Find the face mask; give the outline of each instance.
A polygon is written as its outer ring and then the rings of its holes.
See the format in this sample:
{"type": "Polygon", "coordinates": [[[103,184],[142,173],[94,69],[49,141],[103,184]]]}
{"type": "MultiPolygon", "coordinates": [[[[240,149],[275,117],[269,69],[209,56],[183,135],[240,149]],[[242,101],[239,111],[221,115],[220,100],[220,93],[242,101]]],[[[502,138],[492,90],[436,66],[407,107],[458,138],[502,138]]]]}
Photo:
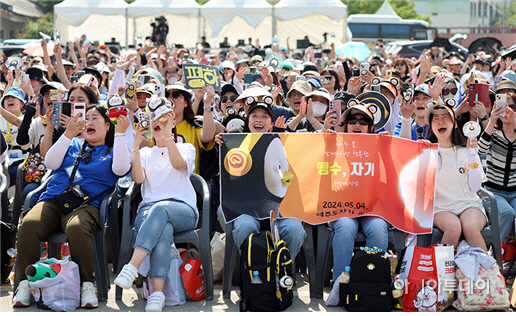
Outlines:
{"type": "Polygon", "coordinates": [[[325,104],[319,101],[313,101],[312,104],[313,113],[314,117],[320,117],[324,115],[326,113],[327,107],[325,104]]]}

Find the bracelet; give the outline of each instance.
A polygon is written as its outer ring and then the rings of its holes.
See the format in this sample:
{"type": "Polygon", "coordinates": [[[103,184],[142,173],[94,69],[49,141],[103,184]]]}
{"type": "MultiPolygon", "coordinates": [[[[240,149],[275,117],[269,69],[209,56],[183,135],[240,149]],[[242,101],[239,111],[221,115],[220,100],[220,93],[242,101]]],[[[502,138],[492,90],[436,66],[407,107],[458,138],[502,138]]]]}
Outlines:
{"type": "Polygon", "coordinates": [[[138,149],[139,150],[134,150],[133,148],[132,153],[139,153],[140,150],[138,149]]]}
{"type": "Polygon", "coordinates": [[[123,137],[127,136],[124,134],[120,134],[122,135],[116,135],[113,137],[123,137]]]}
{"type": "Polygon", "coordinates": [[[172,135],[173,136],[165,137],[164,140],[166,141],[170,141],[170,140],[174,141],[174,136],[172,135]]]}

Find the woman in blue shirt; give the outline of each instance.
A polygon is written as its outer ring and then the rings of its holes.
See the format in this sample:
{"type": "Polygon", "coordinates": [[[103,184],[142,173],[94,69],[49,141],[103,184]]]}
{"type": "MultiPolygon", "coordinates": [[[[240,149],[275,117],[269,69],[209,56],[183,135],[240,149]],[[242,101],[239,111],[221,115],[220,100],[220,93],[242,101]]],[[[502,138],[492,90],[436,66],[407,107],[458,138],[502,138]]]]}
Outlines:
{"type": "Polygon", "coordinates": [[[78,264],[82,286],[81,291],[81,307],[91,308],[99,306],[93,284],[94,278],[94,250],[92,240],[92,232],[99,229],[99,209],[103,196],[64,215],[53,200],[54,197],[62,193],[68,186],[74,162],[80,151],[84,147],[83,154],[72,182],[80,185],[89,197],[94,197],[114,186],[120,176],[126,175],[130,168],[130,160],[125,139],[125,132],[129,124],[128,116],[118,116],[116,128],[109,119],[105,108],[99,105],[92,105],[86,109],[86,120],[80,119],[80,115],[74,116],[68,124],[65,132],[46,154],[45,165],[55,171],[46,191],[35,206],[24,217],[18,233],[17,251],[18,249],[17,264],[21,281],[13,301],[13,306],[30,306],[32,297],[25,272],[27,266],[39,260],[40,256],[40,242],[56,232],[64,231],[69,245],[72,260],[78,264]],[[74,136],[83,133],[84,141],[74,136]]]}

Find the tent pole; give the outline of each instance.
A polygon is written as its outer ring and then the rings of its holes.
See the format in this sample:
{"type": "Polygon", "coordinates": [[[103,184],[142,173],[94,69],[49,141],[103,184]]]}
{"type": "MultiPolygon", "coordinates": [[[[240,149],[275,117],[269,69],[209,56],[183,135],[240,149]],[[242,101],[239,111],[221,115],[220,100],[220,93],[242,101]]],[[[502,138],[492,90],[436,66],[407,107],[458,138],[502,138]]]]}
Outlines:
{"type": "Polygon", "coordinates": [[[198,30],[197,34],[198,32],[198,38],[197,42],[200,43],[201,41],[201,10],[199,7],[198,12],[198,19],[197,24],[198,30]]]}
{"type": "Polygon", "coordinates": [[[125,17],[125,46],[126,52],[128,49],[128,8],[126,8],[125,17]]]}
{"type": "Polygon", "coordinates": [[[276,35],[276,19],[275,12],[275,8],[273,5],[272,10],[272,33],[271,38],[274,38],[274,35],[276,35]]]}

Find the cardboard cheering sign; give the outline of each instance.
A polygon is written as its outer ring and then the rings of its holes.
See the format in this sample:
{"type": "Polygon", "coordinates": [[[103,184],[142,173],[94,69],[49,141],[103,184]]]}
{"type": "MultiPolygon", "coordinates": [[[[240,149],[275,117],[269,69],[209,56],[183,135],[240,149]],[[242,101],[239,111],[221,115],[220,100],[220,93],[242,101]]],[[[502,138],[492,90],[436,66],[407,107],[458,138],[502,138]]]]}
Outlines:
{"type": "Polygon", "coordinates": [[[187,89],[200,89],[207,85],[213,86],[215,91],[221,91],[221,84],[218,72],[218,67],[216,67],[198,64],[183,64],[183,72],[185,79],[185,84],[187,89]]]}

